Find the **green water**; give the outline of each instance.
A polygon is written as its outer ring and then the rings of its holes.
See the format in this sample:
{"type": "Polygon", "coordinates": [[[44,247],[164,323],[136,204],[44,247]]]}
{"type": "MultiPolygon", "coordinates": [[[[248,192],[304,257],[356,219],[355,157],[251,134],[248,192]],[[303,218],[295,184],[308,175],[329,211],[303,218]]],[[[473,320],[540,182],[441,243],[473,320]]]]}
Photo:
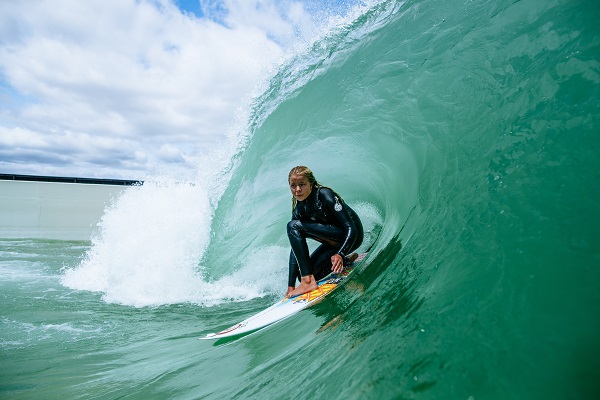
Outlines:
{"type": "Polygon", "coordinates": [[[600,247],[595,235],[600,219],[597,204],[600,196],[600,9],[595,1],[430,1],[382,2],[345,27],[338,28],[282,68],[255,104],[248,123],[248,143],[232,161],[233,172],[220,200],[196,212],[212,182],[197,181],[192,189],[171,185],[145,185],[123,198],[104,218],[102,233],[90,243],[7,240],[0,242],[1,348],[0,394],[2,398],[195,398],[484,399],[596,399],[600,393],[600,247]],[[288,249],[284,229],[291,208],[285,180],[290,167],[299,164],[311,166],[318,180],[335,188],[362,216],[373,250],[352,282],[315,307],[270,328],[238,340],[212,343],[195,338],[231,325],[264,308],[284,291],[288,249]],[[160,204],[160,214],[151,205],[160,204]]]}

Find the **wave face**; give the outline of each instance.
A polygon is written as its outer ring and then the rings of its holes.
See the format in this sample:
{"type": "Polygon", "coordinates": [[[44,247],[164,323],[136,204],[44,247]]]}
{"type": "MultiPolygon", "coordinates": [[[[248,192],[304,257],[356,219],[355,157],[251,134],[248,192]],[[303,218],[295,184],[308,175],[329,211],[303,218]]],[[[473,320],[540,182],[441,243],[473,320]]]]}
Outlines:
{"type": "MultiPolygon", "coordinates": [[[[253,347],[265,352],[236,379],[238,391],[221,393],[246,397],[277,396],[294,390],[299,398],[319,397],[325,389],[341,398],[581,398],[598,391],[600,248],[594,234],[599,225],[600,55],[599,9],[595,1],[382,1],[343,27],[338,27],[281,68],[251,111],[243,150],[234,156],[226,184],[212,189],[203,181],[135,189],[143,196],[157,192],[165,207],[139,211],[139,201],[121,199],[105,217],[103,232],[79,267],[66,273],[62,282],[71,287],[105,292],[105,300],[128,305],[156,305],[187,302],[210,307],[281,294],[285,289],[288,248],[285,228],[292,206],[286,180],[288,171],[295,165],[309,165],[320,182],[334,188],[363,218],[368,237],[362,250],[372,246],[366,265],[351,283],[314,309],[258,335],[244,338],[245,358],[253,347]],[[111,215],[141,213],[142,221],[164,212],[155,228],[164,238],[148,237],[141,252],[151,253],[156,264],[145,264],[138,247],[122,249],[118,243],[132,232],[117,221],[111,229],[111,215]],[[145,286],[137,289],[127,284],[132,275],[145,286]],[[176,186],[178,201],[167,197],[176,186]],[[136,255],[123,264],[123,253],[136,255]]],[[[259,302],[246,315],[264,308],[259,302]]]]}

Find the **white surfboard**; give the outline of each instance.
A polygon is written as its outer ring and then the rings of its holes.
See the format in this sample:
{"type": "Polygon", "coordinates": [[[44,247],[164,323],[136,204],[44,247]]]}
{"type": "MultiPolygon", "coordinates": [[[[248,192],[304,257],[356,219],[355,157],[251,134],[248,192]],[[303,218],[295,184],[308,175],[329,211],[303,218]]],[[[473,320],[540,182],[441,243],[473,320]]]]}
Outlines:
{"type": "Polygon", "coordinates": [[[358,256],[354,263],[339,274],[332,273],[318,281],[318,288],[305,294],[289,298],[287,297],[279,301],[263,311],[248,318],[243,321],[217,333],[210,333],[199,339],[216,339],[240,335],[254,331],[285,319],[314,304],[321,300],[327,295],[337,288],[343,281],[347,280],[357,265],[366,255],[366,253],[358,256]]]}

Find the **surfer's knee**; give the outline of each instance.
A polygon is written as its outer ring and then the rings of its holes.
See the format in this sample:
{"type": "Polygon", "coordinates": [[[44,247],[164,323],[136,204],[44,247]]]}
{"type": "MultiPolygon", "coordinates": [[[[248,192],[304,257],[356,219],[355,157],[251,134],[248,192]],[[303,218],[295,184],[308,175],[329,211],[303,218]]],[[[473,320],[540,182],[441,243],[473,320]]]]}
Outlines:
{"type": "Polygon", "coordinates": [[[300,221],[298,220],[291,220],[287,225],[287,232],[288,236],[301,237],[300,233],[302,225],[300,221]]]}

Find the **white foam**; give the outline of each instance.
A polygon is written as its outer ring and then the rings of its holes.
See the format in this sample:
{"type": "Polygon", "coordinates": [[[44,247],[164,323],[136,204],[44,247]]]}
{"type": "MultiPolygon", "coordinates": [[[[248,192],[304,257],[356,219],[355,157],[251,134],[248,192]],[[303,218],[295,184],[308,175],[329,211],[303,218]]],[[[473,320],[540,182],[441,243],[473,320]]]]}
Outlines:
{"type": "Polygon", "coordinates": [[[93,239],[91,248],[78,268],[66,270],[61,283],[75,289],[104,292],[108,301],[128,304],[159,303],[171,299],[174,293],[201,279],[194,271],[196,263],[208,242],[211,213],[207,197],[201,187],[187,183],[158,182],[148,182],[140,187],[132,187],[123,194],[104,215],[100,223],[101,231],[99,236],[93,239]]]}
{"type": "Polygon", "coordinates": [[[210,231],[213,214],[211,194],[199,183],[151,182],[139,187],[132,187],[121,196],[104,215],[100,223],[101,232],[92,242],[92,246],[81,263],[75,268],[65,270],[61,280],[62,284],[70,288],[103,293],[103,299],[108,302],[138,307],[189,302],[205,305],[212,305],[227,301],[237,301],[246,300],[272,293],[276,282],[284,282],[278,276],[282,258],[286,260],[285,250],[277,247],[255,249],[232,274],[213,282],[199,262],[210,241],[210,231]]]}

